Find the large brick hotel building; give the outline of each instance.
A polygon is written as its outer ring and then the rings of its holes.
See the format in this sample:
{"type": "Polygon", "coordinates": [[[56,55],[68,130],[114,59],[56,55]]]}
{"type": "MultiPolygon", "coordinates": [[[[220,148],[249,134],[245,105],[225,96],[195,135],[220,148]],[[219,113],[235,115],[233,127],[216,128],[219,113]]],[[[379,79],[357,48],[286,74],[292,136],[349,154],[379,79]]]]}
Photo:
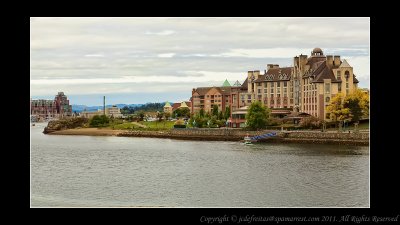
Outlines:
{"type": "Polygon", "coordinates": [[[272,114],[282,115],[297,112],[311,115],[325,120],[329,120],[329,116],[325,109],[331,98],[340,92],[345,96],[357,88],[358,81],[353,73],[353,68],[345,59],[341,60],[340,56],[327,55],[325,56],[320,48],[314,48],[309,57],[302,54],[293,58],[293,66],[282,68],[275,64],[268,64],[262,75],[259,70],[252,71],[248,71],[246,79],[241,85],[238,80],[232,87],[227,80],[221,87],[204,87],[194,88],[192,91],[191,105],[192,113],[196,113],[202,108],[206,111],[210,111],[215,103],[218,108],[224,110],[226,106],[231,107],[231,127],[238,127],[243,125],[245,110],[253,101],[260,101],[267,106],[272,109],[272,114]]]}

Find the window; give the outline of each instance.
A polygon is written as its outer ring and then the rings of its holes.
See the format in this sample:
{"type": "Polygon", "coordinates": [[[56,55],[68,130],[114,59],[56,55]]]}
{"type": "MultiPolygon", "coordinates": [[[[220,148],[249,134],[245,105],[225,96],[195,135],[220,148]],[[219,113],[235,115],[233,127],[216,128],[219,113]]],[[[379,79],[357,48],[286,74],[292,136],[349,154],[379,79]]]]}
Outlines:
{"type": "Polygon", "coordinates": [[[261,86],[261,83],[257,83],[257,86],[261,86]]]}
{"type": "Polygon", "coordinates": [[[265,87],[264,92],[265,93],[267,93],[267,89],[265,87]]]}
{"type": "Polygon", "coordinates": [[[330,101],[330,97],[326,97],[325,101],[328,103],[330,101]]]}
{"type": "Polygon", "coordinates": [[[271,94],[271,98],[274,98],[274,94],[271,94]]]}
{"type": "Polygon", "coordinates": [[[287,87],[287,81],[284,81],[284,87],[287,87]]]}
{"type": "Polygon", "coordinates": [[[277,96],[279,99],[281,97],[280,93],[278,93],[277,96]]]}
{"type": "Polygon", "coordinates": [[[326,118],[325,116],[326,119],[330,119],[330,114],[328,113],[326,113],[326,118]]]}
{"type": "Polygon", "coordinates": [[[248,99],[251,99],[251,95],[248,95],[248,99]]]}
{"type": "Polygon", "coordinates": [[[341,88],[342,84],[340,82],[338,85],[338,92],[341,92],[341,88]]]}
{"type": "Polygon", "coordinates": [[[258,89],[258,93],[261,93],[261,89],[258,89]]]}
{"type": "Polygon", "coordinates": [[[336,77],[339,81],[341,78],[341,71],[337,71],[337,77],[336,77]]]}
{"type": "Polygon", "coordinates": [[[280,82],[277,82],[277,87],[280,87],[280,82]]]}
{"type": "Polygon", "coordinates": [[[274,88],[271,88],[271,93],[274,93],[274,88]]]}
{"type": "Polygon", "coordinates": [[[271,87],[274,87],[274,82],[271,82],[271,87]]]}
{"type": "Polygon", "coordinates": [[[328,94],[330,93],[330,83],[325,83],[325,93],[328,94]]]}

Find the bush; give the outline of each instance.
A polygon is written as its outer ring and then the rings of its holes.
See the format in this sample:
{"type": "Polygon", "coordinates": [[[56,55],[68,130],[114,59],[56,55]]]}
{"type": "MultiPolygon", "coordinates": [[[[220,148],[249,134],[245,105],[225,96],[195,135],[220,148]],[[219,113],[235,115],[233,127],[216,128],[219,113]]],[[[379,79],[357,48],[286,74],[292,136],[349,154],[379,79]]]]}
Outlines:
{"type": "Polygon", "coordinates": [[[315,117],[311,116],[312,117],[306,117],[301,120],[299,125],[304,128],[308,128],[312,129],[321,128],[322,124],[322,121],[319,119],[315,117]]]}
{"type": "Polygon", "coordinates": [[[99,116],[100,115],[96,115],[90,120],[89,125],[92,127],[103,127],[108,125],[110,121],[110,120],[107,116],[103,115],[99,116]]]}

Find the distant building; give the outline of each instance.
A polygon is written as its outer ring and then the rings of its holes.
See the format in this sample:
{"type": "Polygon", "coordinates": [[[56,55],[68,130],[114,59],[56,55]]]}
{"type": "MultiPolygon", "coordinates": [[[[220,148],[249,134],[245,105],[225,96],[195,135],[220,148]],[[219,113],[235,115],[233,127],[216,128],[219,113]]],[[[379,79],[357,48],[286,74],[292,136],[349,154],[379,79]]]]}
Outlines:
{"type": "Polygon", "coordinates": [[[95,115],[99,115],[99,116],[104,114],[103,111],[104,110],[98,109],[98,111],[86,111],[86,109],[80,113],[81,117],[88,118],[90,119],[91,118],[95,116],[95,115]]]}
{"type": "Polygon", "coordinates": [[[105,112],[106,116],[112,117],[111,116],[115,118],[120,118],[124,116],[121,113],[119,108],[115,105],[111,106],[113,107],[106,108],[106,114],[105,112]]]}
{"type": "Polygon", "coordinates": [[[31,110],[30,109],[31,116],[44,119],[48,119],[73,116],[72,115],[72,106],[70,105],[66,95],[65,96],[63,92],[57,92],[59,93],[55,96],[54,100],[47,100],[43,99],[33,100],[31,98],[30,102],[31,110]]]}
{"type": "Polygon", "coordinates": [[[58,92],[58,94],[56,95],[54,100],[56,105],[57,113],[61,116],[59,117],[70,116],[72,115],[72,107],[69,103],[69,100],[68,100],[66,95],[64,95],[64,92],[58,92]]]}
{"type": "Polygon", "coordinates": [[[168,101],[167,101],[164,107],[164,112],[167,113],[172,113],[172,107],[168,101]]]}

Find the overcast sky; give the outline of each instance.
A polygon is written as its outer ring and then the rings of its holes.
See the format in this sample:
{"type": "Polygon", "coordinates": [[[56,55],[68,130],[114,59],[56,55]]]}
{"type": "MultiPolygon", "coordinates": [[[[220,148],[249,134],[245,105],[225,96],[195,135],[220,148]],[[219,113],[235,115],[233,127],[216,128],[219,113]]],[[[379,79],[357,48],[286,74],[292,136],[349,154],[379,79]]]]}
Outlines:
{"type": "Polygon", "coordinates": [[[370,18],[31,18],[30,24],[31,32],[31,97],[53,99],[57,92],[62,91],[69,97],[71,104],[102,105],[102,96],[106,94],[107,104],[124,103],[128,104],[139,103],[189,100],[192,88],[203,86],[221,86],[226,78],[232,85],[237,79],[241,84],[246,77],[248,69],[264,71],[266,64],[278,64],[282,66],[292,66],[293,57],[302,54],[310,55],[313,48],[320,47],[325,54],[340,55],[353,67],[360,87],[369,87],[370,77],[369,54],[370,18]]]}

